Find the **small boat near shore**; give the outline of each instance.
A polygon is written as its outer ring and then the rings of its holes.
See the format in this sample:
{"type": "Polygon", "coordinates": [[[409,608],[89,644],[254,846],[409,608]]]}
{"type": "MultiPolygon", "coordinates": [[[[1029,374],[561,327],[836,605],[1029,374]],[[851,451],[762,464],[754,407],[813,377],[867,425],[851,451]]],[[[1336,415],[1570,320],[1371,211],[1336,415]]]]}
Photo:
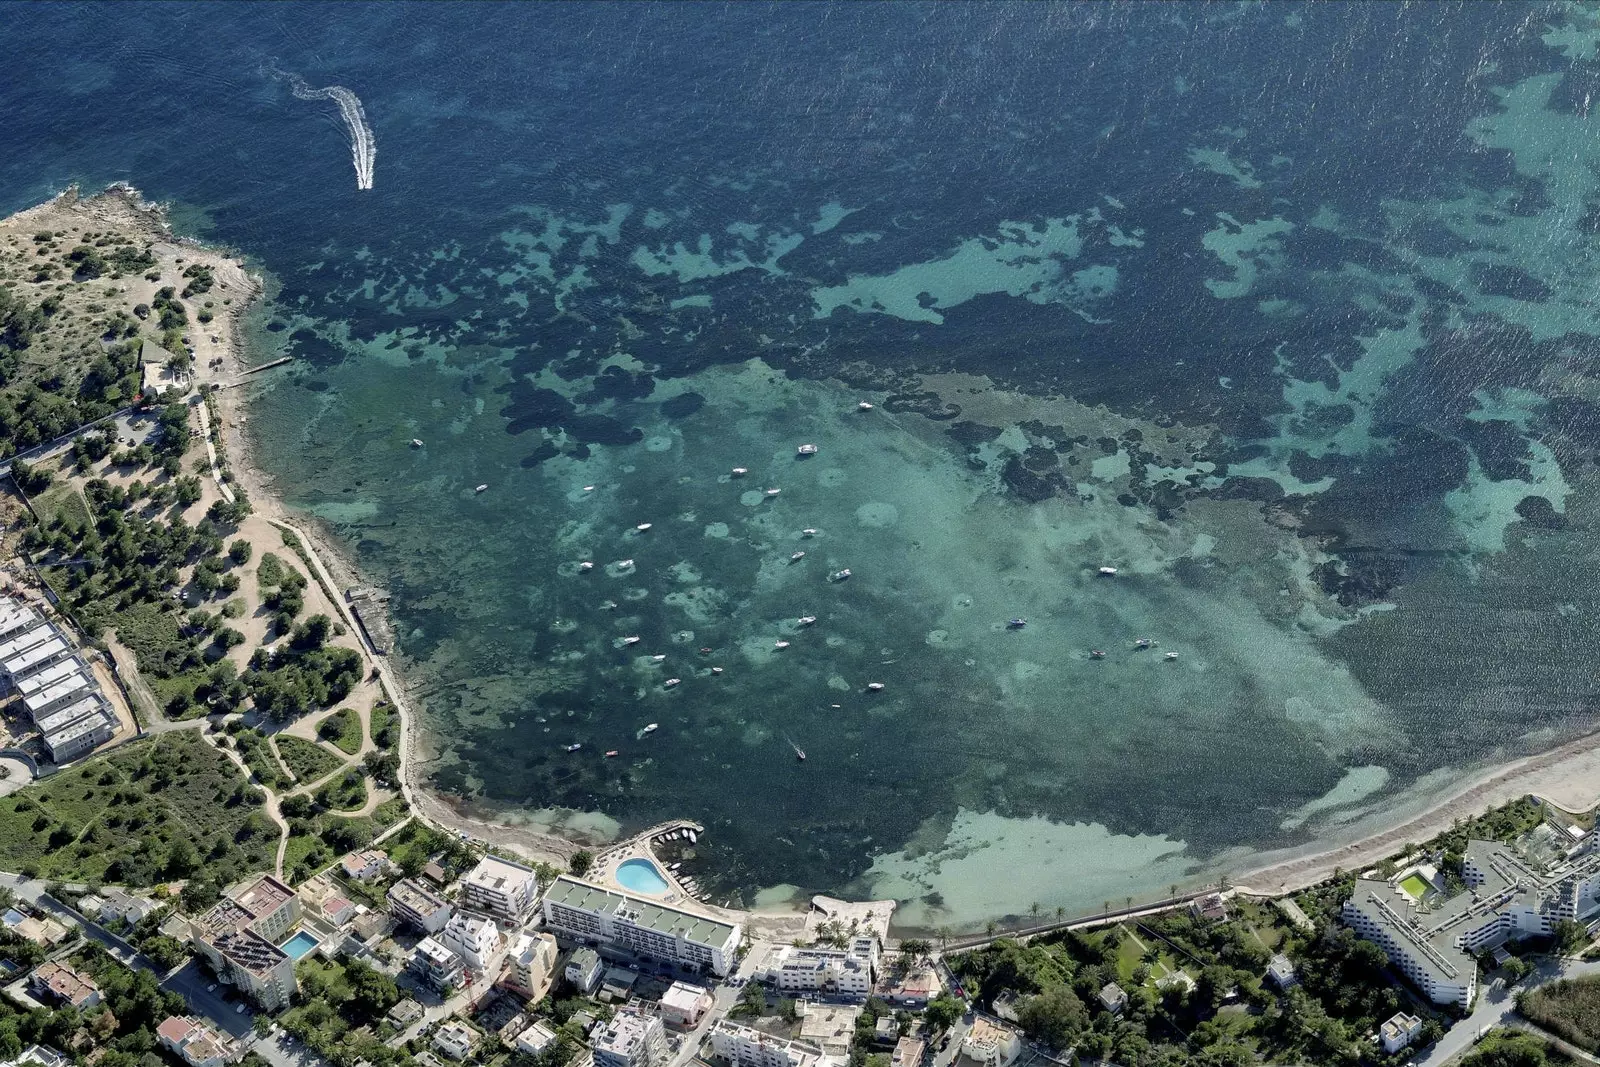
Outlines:
{"type": "Polygon", "coordinates": [[[818,445],[808,443],[799,445],[797,449],[797,457],[807,457],[816,455],[818,452],[818,445]]]}
{"type": "Polygon", "coordinates": [[[765,490],[765,497],[770,498],[775,497],[781,493],[781,488],[769,488],[765,490]]]}
{"type": "Polygon", "coordinates": [[[413,438],[410,442],[410,446],[414,449],[420,449],[424,447],[424,443],[421,439],[413,438]]]}
{"type": "Polygon", "coordinates": [[[880,692],[884,690],[885,684],[881,682],[869,682],[866,686],[866,690],[870,692],[880,692]]]}
{"type": "Polygon", "coordinates": [[[630,646],[639,643],[643,639],[639,636],[635,635],[630,635],[622,638],[620,643],[624,646],[630,646]]]}
{"type": "Polygon", "coordinates": [[[809,626],[815,624],[817,620],[817,617],[812,615],[807,615],[797,618],[797,624],[801,626],[809,626]]]}
{"type": "Polygon", "coordinates": [[[875,406],[871,403],[866,401],[860,401],[857,406],[857,411],[862,412],[868,412],[873,411],[875,406]]]}
{"type": "Polygon", "coordinates": [[[780,639],[775,642],[774,647],[777,650],[781,650],[790,647],[790,641],[780,639]]]}
{"type": "Polygon", "coordinates": [[[1106,653],[1102,650],[1095,649],[1090,651],[1089,655],[1091,659],[1103,659],[1106,657],[1106,653]]]}
{"type": "Polygon", "coordinates": [[[585,573],[593,570],[595,565],[592,561],[583,561],[578,564],[578,571],[585,573]]]}
{"type": "Polygon", "coordinates": [[[474,490],[475,494],[480,494],[488,490],[489,486],[487,483],[483,483],[476,486],[474,490]]]}
{"type": "Polygon", "coordinates": [[[572,753],[579,751],[582,747],[581,743],[572,743],[565,746],[565,752],[572,753]]]}
{"type": "Polygon", "coordinates": [[[647,735],[659,730],[659,723],[650,723],[645,726],[641,732],[642,735],[647,735]]]}
{"type": "Polygon", "coordinates": [[[1108,577],[1115,576],[1118,572],[1118,568],[1111,566],[1100,566],[1097,572],[1100,576],[1108,577]]]}
{"type": "Polygon", "coordinates": [[[829,581],[835,583],[846,581],[852,576],[851,569],[845,568],[831,573],[828,578],[829,581]]]}
{"type": "Polygon", "coordinates": [[[806,556],[806,551],[795,551],[789,558],[790,563],[798,562],[806,556]]]}
{"type": "Polygon", "coordinates": [[[681,682],[681,678],[668,678],[663,684],[663,689],[671,689],[677,687],[681,682]]]}
{"type": "Polygon", "coordinates": [[[739,478],[743,477],[749,473],[748,468],[742,467],[733,467],[730,472],[730,477],[739,478]]]}
{"type": "Polygon", "coordinates": [[[806,528],[801,531],[801,537],[804,539],[809,539],[815,537],[819,531],[814,528],[806,528]]]}
{"type": "Polygon", "coordinates": [[[653,524],[649,522],[638,523],[634,528],[636,532],[646,532],[652,528],[653,524]]]}
{"type": "Polygon", "coordinates": [[[1005,626],[1009,630],[1019,630],[1024,629],[1027,625],[1027,620],[1021,617],[1010,619],[1005,626]]]}

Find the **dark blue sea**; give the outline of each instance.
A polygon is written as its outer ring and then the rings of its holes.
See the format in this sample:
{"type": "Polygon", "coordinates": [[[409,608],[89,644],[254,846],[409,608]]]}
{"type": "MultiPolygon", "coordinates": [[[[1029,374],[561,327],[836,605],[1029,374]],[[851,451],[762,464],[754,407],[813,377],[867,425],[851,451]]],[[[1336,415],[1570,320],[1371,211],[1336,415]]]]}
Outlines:
{"type": "Polygon", "coordinates": [[[169,205],[180,229],[240,251],[272,284],[252,323],[252,358],[297,357],[252,398],[253,460],[393,598],[399,658],[426,717],[431,782],[470,811],[602,838],[673,816],[700,819],[708,831],[684,863],[717,900],[770,903],[802,891],[897,897],[904,924],[928,928],[1151,894],[1250,867],[1253,855],[1350,837],[1378,812],[1419,806],[1484,764],[1566,741],[1595,724],[1600,317],[1598,313],[1600,14],[1553,3],[312,4],[10,4],[0,45],[0,196],[12,211],[66,188],[126,181],[169,205]]]}

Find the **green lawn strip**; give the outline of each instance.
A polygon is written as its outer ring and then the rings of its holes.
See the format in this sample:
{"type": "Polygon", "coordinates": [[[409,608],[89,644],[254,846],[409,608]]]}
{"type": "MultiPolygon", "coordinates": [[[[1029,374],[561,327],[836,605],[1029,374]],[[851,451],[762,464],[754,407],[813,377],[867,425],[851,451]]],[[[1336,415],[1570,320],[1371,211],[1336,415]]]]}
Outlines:
{"type": "Polygon", "coordinates": [[[342,762],[338,757],[317,743],[291,736],[277,735],[274,739],[278,750],[285,763],[301,785],[309,785],[325,777],[340,767],[342,762]]]}
{"type": "Polygon", "coordinates": [[[354,756],[360,751],[363,739],[359,715],[354,709],[346,708],[335,712],[318,724],[318,735],[324,740],[333,744],[348,755],[354,756]]]}
{"type": "Polygon", "coordinates": [[[369,713],[369,727],[374,745],[387,752],[394,749],[398,746],[400,722],[394,706],[385,700],[378,700],[369,713]]]}

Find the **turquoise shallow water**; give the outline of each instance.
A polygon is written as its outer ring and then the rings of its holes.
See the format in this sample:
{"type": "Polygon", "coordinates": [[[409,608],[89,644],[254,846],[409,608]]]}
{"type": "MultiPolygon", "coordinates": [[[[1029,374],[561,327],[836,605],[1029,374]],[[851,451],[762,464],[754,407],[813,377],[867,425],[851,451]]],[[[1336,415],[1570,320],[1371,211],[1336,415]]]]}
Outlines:
{"type": "Polygon", "coordinates": [[[1376,806],[1412,803],[1482,762],[1550,744],[1591,726],[1596,693],[1586,665],[1600,613],[1589,571],[1600,430],[1591,252],[1600,200],[1590,108],[1600,27],[1590,10],[1559,5],[906,5],[566,6],[472,18],[473,8],[241,6],[215,11],[188,65],[157,60],[201,8],[124,6],[100,23],[65,8],[28,8],[27,40],[87,57],[63,72],[7,45],[15,154],[1,162],[18,205],[62,178],[127,178],[178,205],[185,226],[249,250],[279,287],[257,324],[256,354],[298,357],[253,396],[255,453],[291,503],[320,518],[393,598],[401,658],[426,711],[435,786],[473,809],[604,837],[680,815],[708,826],[683,868],[722,900],[769,900],[795,889],[897,896],[904,922],[930,927],[1153,894],[1247,866],[1254,852],[1335,838],[1376,806]],[[336,96],[296,97],[287,73],[358,94],[377,155],[353,148],[336,96]],[[176,151],[204,135],[205,160],[176,151]]]}

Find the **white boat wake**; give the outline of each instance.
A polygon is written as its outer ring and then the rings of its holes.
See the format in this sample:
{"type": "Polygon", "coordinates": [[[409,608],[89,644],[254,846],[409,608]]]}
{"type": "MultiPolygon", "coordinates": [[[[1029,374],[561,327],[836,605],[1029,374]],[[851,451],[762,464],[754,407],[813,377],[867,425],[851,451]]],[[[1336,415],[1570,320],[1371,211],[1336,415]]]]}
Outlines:
{"type": "Polygon", "coordinates": [[[351,90],[337,85],[313,89],[298,75],[267,67],[267,71],[274,77],[287,80],[295,97],[302,100],[329,99],[336,103],[349,133],[358,189],[367,190],[372,189],[376,150],[375,137],[366,117],[361,101],[351,90]]]}

